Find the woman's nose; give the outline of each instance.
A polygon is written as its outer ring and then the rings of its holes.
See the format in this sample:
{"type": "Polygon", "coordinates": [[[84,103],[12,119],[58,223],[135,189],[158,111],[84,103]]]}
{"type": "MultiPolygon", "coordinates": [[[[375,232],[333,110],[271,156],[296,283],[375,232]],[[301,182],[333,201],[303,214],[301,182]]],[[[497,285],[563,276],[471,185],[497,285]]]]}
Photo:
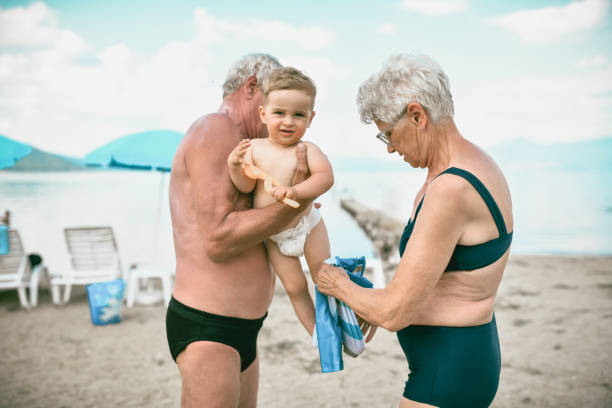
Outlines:
{"type": "Polygon", "coordinates": [[[395,151],[395,149],[391,143],[388,143],[387,145],[387,149],[388,153],[394,153],[395,151]]]}

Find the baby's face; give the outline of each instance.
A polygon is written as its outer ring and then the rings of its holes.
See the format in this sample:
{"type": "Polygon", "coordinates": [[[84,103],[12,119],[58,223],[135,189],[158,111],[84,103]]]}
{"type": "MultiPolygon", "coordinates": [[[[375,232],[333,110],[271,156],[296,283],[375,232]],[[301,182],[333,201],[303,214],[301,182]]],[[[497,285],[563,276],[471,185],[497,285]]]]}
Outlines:
{"type": "Polygon", "coordinates": [[[272,142],[283,145],[294,145],[300,141],[311,122],[314,115],[312,108],[312,97],[305,92],[300,90],[276,90],[269,93],[265,105],[260,108],[260,115],[262,122],[266,124],[269,136],[272,142]]]}

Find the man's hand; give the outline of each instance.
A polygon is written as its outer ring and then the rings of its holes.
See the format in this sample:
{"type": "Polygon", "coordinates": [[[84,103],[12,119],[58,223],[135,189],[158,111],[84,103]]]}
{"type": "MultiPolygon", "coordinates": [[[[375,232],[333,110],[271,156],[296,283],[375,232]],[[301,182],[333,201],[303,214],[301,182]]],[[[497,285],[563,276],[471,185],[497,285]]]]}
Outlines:
{"type": "Polygon", "coordinates": [[[233,167],[237,167],[241,165],[243,161],[245,155],[248,149],[251,145],[249,139],[244,139],[234,148],[228,157],[228,166],[233,167]]]}
{"type": "Polygon", "coordinates": [[[299,143],[296,147],[297,167],[294,174],[291,184],[293,186],[302,182],[306,180],[310,175],[307,159],[307,146],[303,143],[299,143]]]}

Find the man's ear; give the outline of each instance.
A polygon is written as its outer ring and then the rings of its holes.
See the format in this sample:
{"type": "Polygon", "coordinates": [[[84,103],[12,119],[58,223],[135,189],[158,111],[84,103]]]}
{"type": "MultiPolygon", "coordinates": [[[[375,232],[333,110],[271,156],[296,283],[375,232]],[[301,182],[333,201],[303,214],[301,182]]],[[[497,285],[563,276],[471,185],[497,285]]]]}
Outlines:
{"type": "Polygon", "coordinates": [[[249,77],[248,77],[246,81],[245,80],[244,88],[246,92],[246,97],[251,98],[254,96],[258,88],[257,79],[254,75],[249,77]]]}
{"type": "Polygon", "coordinates": [[[428,118],[426,113],[423,107],[417,102],[411,102],[406,109],[406,114],[409,120],[411,120],[414,125],[422,129],[426,126],[428,118]]]}

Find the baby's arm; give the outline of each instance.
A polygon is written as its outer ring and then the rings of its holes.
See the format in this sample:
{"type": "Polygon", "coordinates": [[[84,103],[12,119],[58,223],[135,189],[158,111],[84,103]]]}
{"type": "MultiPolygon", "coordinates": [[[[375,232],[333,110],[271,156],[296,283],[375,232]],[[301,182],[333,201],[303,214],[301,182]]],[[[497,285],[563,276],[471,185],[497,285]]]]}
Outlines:
{"type": "Polygon", "coordinates": [[[245,175],[241,165],[243,161],[249,161],[251,151],[250,150],[251,144],[249,139],[245,139],[240,142],[232,151],[228,157],[228,167],[231,180],[238,190],[244,193],[250,193],[255,186],[256,180],[250,178],[245,175]]]}
{"type": "Polygon", "coordinates": [[[326,192],[333,186],[334,180],[333,172],[330,162],[320,149],[315,144],[308,142],[304,142],[307,146],[307,158],[311,176],[304,181],[293,186],[294,192],[298,200],[315,198],[326,192]]]}

